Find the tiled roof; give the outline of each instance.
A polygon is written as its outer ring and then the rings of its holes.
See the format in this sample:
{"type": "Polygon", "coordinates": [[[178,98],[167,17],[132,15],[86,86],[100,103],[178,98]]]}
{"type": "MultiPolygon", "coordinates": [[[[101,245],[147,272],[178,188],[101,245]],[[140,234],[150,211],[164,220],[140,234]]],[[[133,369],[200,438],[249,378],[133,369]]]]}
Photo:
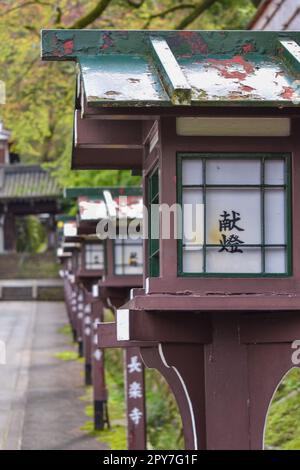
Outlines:
{"type": "Polygon", "coordinates": [[[300,0],[265,0],[260,6],[255,16],[249,25],[249,29],[258,30],[271,31],[278,30],[276,31],[283,30],[298,31],[300,27],[300,0]]]}
{"type": "Polygon", "coordinates": [[[0,200],[5,200],[50,199],[57,198],[61,195],[61,191],[55,179],[51,177],[49,173],[37,165],[28,165],[17,164],[13,165],[0,165],[0,200]]]}

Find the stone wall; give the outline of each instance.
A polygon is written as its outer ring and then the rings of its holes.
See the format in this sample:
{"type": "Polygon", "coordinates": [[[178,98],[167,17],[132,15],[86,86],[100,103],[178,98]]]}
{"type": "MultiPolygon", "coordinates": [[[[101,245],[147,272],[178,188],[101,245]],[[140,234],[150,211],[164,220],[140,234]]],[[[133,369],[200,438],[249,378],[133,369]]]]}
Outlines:
{"type": "Polygon", "coordinates": [[[47,279],[58,278],[59,263],[57,263],[56,256],[54,251],[48,251],[48,252],[36,254],[26,253],[5,253],[0,254],[0,279],[47,279]]]}

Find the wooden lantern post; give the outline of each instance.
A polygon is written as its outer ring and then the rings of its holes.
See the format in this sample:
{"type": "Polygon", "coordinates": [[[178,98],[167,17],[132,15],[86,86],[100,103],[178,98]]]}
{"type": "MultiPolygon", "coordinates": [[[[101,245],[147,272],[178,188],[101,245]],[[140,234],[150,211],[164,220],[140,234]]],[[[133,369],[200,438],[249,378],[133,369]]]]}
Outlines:
{"type": "MultiPolygon", "coordinates": [[[[128,227],[134,218],[141,226],[143,210],[140,188],[106,188],[70,188],[66,190],[66,197],[78,197],[78,235],[82,236],[80,270],[77,270],[76,277],[85,287],[86,295],[93,299],[98,299],[98,303],[90,303],[93,313],[91,322],[96,338],[103,322],[103,306],[109,308],[114,312],[129,299],[131,288],[142,286],[142,247],[141,230],[137,240],[122,238],[128,231],[128,227]],[[104,243],[95,236],[99,221],[113,224],[115,234],[114,238],[107,238],[104,243]],[[105,265],[101,272],[87,267],[86,261],[90,264],[98,246],[103,246],[103,254],[101,259],[105,265]]],[[[144,387],[144,366],[137,348],[129,347],[124,350],[124,377],[127,411],[127,434],[128,448],[132,450],[145,448],[146,442],[145,398],[144,387]]],[[[101,385],[102,381],[96,380],[94,386],[95,416],[101,416],[101,410],[107,399],[105,390],[105,402],[103,398],[103,388],[96,385],[101,385]]],[[[94,367],[104,369],[104,355],[98,344],[92,340],[94,367]]],[[[111,345],[116,348],[116,337],[111,345]]]]}
{"type": "MultiPolygon", "coordinates": [[[[105,425],[109,425],[107,405],[107,392],[105,384],[104,363],[104,353],[96,348],[93,333],[93,325],[103,319],[103,306],[98,294],[95,295],[93,287],[103,275],[104,266],[98,267],[99,260],[95,260],[93,256],[86,256],[86,249],[89,244],[88,236],[92,235],[87,228],[91,221],[84,217],[80,217],[76,220],[66,216],[60,216],[56,218],[65,225],[62,233],[58,233],[58,255],[59,259],[64,261],[64,269],[63,273],[65,289],[65,298],[67,310],[73,332],[73,337],[78,343],[79,355],[84,356],[85,362],[85,385],[93,385],[94,409],[94,429],[99,430],[103,429],[105,425]],[[76,247],[76,254],[71,255],[76,247]],[[65,252],[70,249],[71,253],[65,252]]],[[[66,197],[73,199],[80,195],[82,191],[66,189],[66,197]],[[72,193],[76,191],[76,196],[72,193]]],[[[92,243],[96,245],[97,241],[92,237],[92,243]]],[[[104,244],[98,240],[98,244],[104,244]]]]}
{"type": "Polygon", "coordinates": [[[64,225],[70,223],[75,223],[75,219],[71,216],[61,214],[56,216],[56,235],[57,257],[62,266],[62,270],[60,272],[64,282],[64,294],[67,312],[72,332],[74,342],[77,342],[77,297],[75,280],[75,276],[76,266],[75,268],[76,253],[80,246],[76,237],[72,237],[71,240],[75,238],[77,242],[71,241],[67,242],[64,235],[65,231],[64,225]]]}
{"type": "Polygon", "coordinates": [[[63,229],[63,249],[71,252],[71,259],[69,262],[69,270],[66,276],[66,281],[67,286],[66,289],[70,288],[71,294],[71,302],[72,322],[72,328],[74,332],[73,336],[75,337],[78,344],[78,351],[79,357],[83,357],[84,350],[83,346],[84,314],[84,295],[83,288],[77,280],[76,275],[80,265],[81,256],[80,252],[81,248],[81,239],[77,234],[76,218],[70,218],[64,222],[63,229]]]}
{"type": "Polygon", "coordinates": [[[97,237],[95,229],[98,221],[106,212],[106,208],[101,189],[95,188],[71,188],[66,191],[66,197],[77,197],[78,213],[77,219],[78,225],[78,233],[82,238],[81,261],[80,268],[77,272],[77,277],[80,283],[84,286],[87,302],[86,306],[89,310],[85,316],[85,321],[84,336],[86,345],[85,350],[87,354],[86,363],[91,363],[91,377],[93,385],[94,415],[94,423],[95,429],[103,429],[105,424],[109,425],[107,405],[107,391],[105,381],[105,361],[104,352],[99,349],[95,343],[94,338],[94,325],[103,320],[103,304],[97,292],[95,293],[95,287],[106,271],[106,251],[104,242],[97,237]]]}
{"type": "Polygon", "coordinates": [[[300,198],[300,149],[299,145],[300,113],[299,105],[300,33],[296,31],[65,31],[43,31],[42,55],[44,60],[74,60],[80,65],[74,125],[73,168],[130,168],[143,174],[144,199],[148,212],[148,237],[144,245],[145,264],[143,289],[135,290],[132,297],[117,313],[117,339],[121,344],[138,345],[146,366],[157,368],[167,380],[176,398],[182,419],[186,449],[263,449],[264,426],[269,404],[277,385],[286,372],[298,364],[294,354],[300,334],[300,259],[298,245],[300,225],[297,209],[300,198]],[[172,206],[177,224],[167,224],[172,206]]]}
{"type": "MultiPolygon", "coordinates": [[[[106,194],[107,205],[110,220],[117,230],[115,239],[109,238],[106,241],[107,267],[106,274],[99,283],[100,295],[107,306],[116,314],[118,308],[130,299],[130,293],[132,289],[142,286],[143,259],[142,248],[142,221],[143,215],[142,196],[140,188],[115,188],[110,190],[110,194],[106,194]],[[137,238],[130,237],[130,226],[134,220],[136,229],[139,225],[139,230],[135,231],[137,238]],[[124,238],[124,232],[129,235],[124,238]]],[[[124,374],[126,405],[127,431],[127,449],[132,450],[146,449],[146,418],[145,395],[144,365],[141,358],[139,348],[130,343],[123,345],[124,363],[124,374]]],[[[106,323],[101,323],[98,329],[98,336],[100,344],[103,340],[106,347],[119,347],[116,336],[111,334],[116,330],[106,329],[106,323]]]]}

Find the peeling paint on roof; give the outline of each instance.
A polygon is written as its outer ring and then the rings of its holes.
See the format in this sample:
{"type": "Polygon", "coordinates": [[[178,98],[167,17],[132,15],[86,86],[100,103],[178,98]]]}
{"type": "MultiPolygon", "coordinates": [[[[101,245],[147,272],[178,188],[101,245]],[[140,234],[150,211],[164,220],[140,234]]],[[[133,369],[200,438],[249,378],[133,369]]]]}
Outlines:
{"type": "Polygon", "coordinates": [[[84,221],[89,220],[98,220],[107,218],[108,214],[106,205],[103,200],[99,200],[89,199],[85,196],[78,198],[79,219],[84,221]]]}
{"type": "Polygon", "coordinates": [[[104,191],[105,195],[104,200],[91,199],[86,196],[80,197],[78,198],[79,220],[85,221],[90,220],[90,221],[106,219],[128,219],[130,220],[143,218],[143,202],[141,196],[128,196],[124,195],[113,198],[109,191],[104,191]]]}
{"type": "Polygon", "coordinates": [[[289,76],[281,64],[277,61],[266,60],[263,56],[255,56],[244,58],[240,56],[235,56],[231,58],[221,59],[217,57],[211,57],[204,60],[200,60],[183,59],[179,61],[182,69],[192,87],[192,103],[212,101],[223,102],[231,100],[245,102],[262,102],[267,101],[271,103],[285,102],[299,98],[299,88],[298,84],[293,77],[289,76]],[[291,88],[291,95],[283,94],[286,88],[291,88]]]}
{"type": "Polygon", "coordinates": [[[115,206],[116,210],[117,218],[122,219],[122,218],[133,219],[143,219],[143,202],[142,197],[134,196],[122,196],[114,199],[115,206]]]}
{"type": "Polygon", "coordinates": [[[151,104],[159,104],[163,102],[167,103],[169,100],[168,96],[151,66],[143,57],[135,56],[103,56],[94,58],[85,58],[80,60],[80,66],[85,93],[88,102],[103,104],[117,102],[119,105],[122,101],[125,106],[127,103],[139,105],[144,102],[151,104]]]}
{"type": "Polygon", "coordinates": [[[112,219],[143,219],[143,206],[142,189],[138,187],[102,187],[100,188],[67,188],[65,192],[65,197],[70,198],[76,198],[79,212],[79,220],[92,221],[111,218],[112,219]]]}
{"type": "Polygon", "coordinates": [[[300,72],[300,32],[232,31],[143,31],[51,30],[42,32],[42,56],[44,60],[74,60],[79,64],[82,84],[87,105],[105,107],[120,106],[171,106],[232,105],[299,106],[300,96],[299,84],[300,72]]]}

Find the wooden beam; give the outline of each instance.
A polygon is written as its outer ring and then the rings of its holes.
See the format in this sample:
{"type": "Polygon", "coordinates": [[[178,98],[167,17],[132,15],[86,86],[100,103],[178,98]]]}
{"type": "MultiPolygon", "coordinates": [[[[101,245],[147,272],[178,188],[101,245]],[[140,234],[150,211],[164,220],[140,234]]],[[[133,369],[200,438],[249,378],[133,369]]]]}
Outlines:
{"type": "Polygon", "coordinates": [[[150,41],[152,46],[154,58],[154,63],[157,68],[162,81],[170,97],[173,104],[186,105],[191,103],[191,88],[168,44],[166,40],[158,37],[156,38],[150,36],[150,41]]]}
{"type": "Polygon", "coordinates": [[[132,170],[133,168],[138,169],[142,168],[143,149],[132,149],[108,148],[100,149],[90,148],[86,149],[73,146],[72,155],[72,169],[112,169],[117,170],[124,169],[128,169],[132,170]]]}
{"type": "Polygon", "coordinates": [[[127,341],[156,342],[196,343],[207,344],[211,342],[212,338],[212,332],[210,318],[204,314],[200,315],[194,312],[182,311],[178,312],[162,311],[156,312],[128,310],[126,307],[117,310],[117,337],[121,340],[127,341]]]}
{"type": "Polygon", "coordinates": [[[122,121],[95,120],[90,120],[82,119],[80,115],[80,111],[76,110],[74,118],[74,141],[75,147],[107,149],[107,148],[116,149],[142,149],[142,130],[141,121],[128,121],[120,120],[122,121]]]}
{"type": "Polygon", "coordinates": [[[173,311],[174,313],[185,312],[180,314],[185,317],[188,312],[198,312],[200,316],[206,312],[217,311],[221,309],[224,313],[235,311],[257,311],[258,307],[260,311],[281,310],[291,311],[300,309],[300,295],[295,293],[293,294],[282,294],[278,295],[270,294],[241,294],[237,293],[236,295],[217,295],[185,295],[163,294],[138,295],[123,306],[126,309],[141,311],[153,312],[173,311]]]}
{"type": "Polygon", "coordinates": [[[154,346],[158,342],[142,341],[144,342],[134,341],[118,341],[117,339],[116,326],[116,322],[109,322],[105,323],[100,323],[97,330],[98,338],[98,346],[101,348],[121,348],[144,347],[149,347],[154,346]]]}
{"type": "Polygon", "coordinates": [[[299,332],[299,316],[298,312],[277,312],[259,312],[256,314],[249,314],[241,315],[240,326],[240,342],[246,344],[289,343],[293,343],[294,340],[298,340],[299,332]]]}
{"type": "Polygon", "coordinates": [[[288,67],[298,74],[300,74],[300,46],[293,40],[291,40],[287,38],[288,39],[279,40],[279,54],[288,67]]]}

